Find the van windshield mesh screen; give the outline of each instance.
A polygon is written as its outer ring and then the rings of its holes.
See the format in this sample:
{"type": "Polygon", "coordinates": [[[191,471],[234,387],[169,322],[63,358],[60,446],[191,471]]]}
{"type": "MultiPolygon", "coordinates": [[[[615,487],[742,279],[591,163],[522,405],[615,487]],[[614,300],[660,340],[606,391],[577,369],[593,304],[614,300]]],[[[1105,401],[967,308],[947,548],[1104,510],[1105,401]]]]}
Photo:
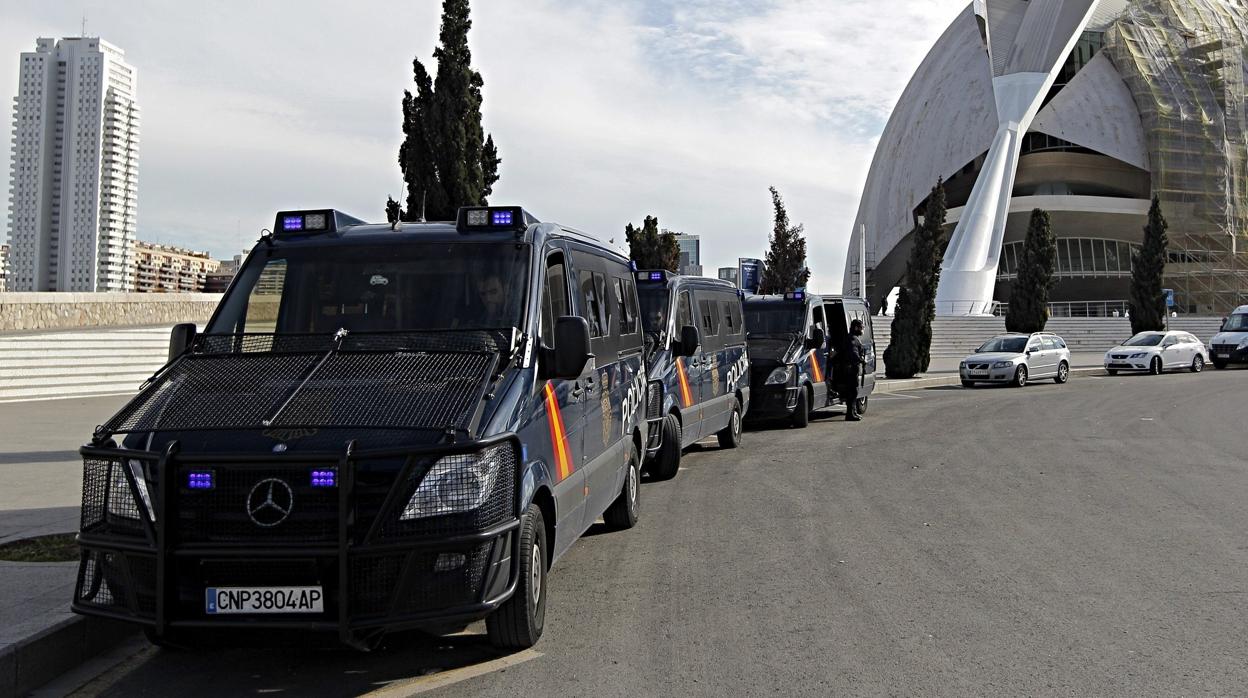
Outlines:
{"type": "Polygon", "coordinates": [[[223,301],[219,315],[208,329],[209,333],[333,333],[341,329],[356,332],[502,329],[522,326],[527,292],[530,246],[511,243],[396,243],[391,245],[327,246],[278,248],[270,258],[252,260],[223,301]]]}

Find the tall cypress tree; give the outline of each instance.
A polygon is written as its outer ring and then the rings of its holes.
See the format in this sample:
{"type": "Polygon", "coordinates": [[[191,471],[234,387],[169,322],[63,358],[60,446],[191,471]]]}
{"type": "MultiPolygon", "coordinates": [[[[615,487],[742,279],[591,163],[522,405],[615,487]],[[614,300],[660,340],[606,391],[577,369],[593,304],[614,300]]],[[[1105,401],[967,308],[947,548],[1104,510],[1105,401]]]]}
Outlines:
{"type": "Polygon", "coordinates": [[[471,26],[469,0],[444,0],[439,45],[433,54],[437,64],[436,78],[432,78],[419,59],[413,61],[416,95],[405,90],[402,102],[404,141],[399,150],[398,159],[406,185],[406,211],[400,212],[404,220],[437,220],[454,220],[460,206],[485,205],[498,176],[499,157],[491,136],[486,136],[481,125],[482,76],[471,67],[471,56],[467,39],[471,26]]]}
{"type": "Polygon", "coordinates": [[[1049,213],[1040,209],[1033,209],[1021,256],[1018,262],[1018,275],[1011,289],[1006,325],[1007,331],[1029,333],[1042,331],[1047,321],[1047,307],[1049,295],[1052,286],[1056,260],[1056,239],[1052,232],[1049,213]]]}
{"type": "Polygon", "coordinates": [[[1168,224],[1162,214],[1159,198],[1154,196],[1149,212],[1141,248],[1132,257],[1132,275],[1129,306],[1132,332],[1159,331],[1165,328],[1166,306],[1162,286],[1167,254],[1167,232],[1168,224]]]}
{"type": "Polygon", "coordinates": [[[810,273],[806,263],[806,242],[803,236],[804,225],[791,225],[782,198],[775,187],[770,187],[774,214],[773,232],[770,238],[770,248],[766,255],[765,266],[759,289],[759,294],[772,294],[783,293],[806,287],[810,273]]]}
{"type": "Polygon", "coordinates": [[[670,231],[660,231],[657,217],[646,216],[640,229],[630,223],[626,225],[625,235],[630,251],[630,257],[637,265],[638,269],[661,269],[671,271],[679,271],[679,247],[675,234],[670,231]]]}
{"type": "Polygon", "coordinates": [[[923,222],[912,234],[913,244],[907,266],[906,278],[899,295],[891,328],[890,344],[884,354],[886,373],[890,378],[910,378],[929,369],[932,326],[935,315],[935,298],[940,276],[940,267],[946,243],[943,230],[946,214],[945,194],[942,180],[938,180],[926,202],[923,222]]]}

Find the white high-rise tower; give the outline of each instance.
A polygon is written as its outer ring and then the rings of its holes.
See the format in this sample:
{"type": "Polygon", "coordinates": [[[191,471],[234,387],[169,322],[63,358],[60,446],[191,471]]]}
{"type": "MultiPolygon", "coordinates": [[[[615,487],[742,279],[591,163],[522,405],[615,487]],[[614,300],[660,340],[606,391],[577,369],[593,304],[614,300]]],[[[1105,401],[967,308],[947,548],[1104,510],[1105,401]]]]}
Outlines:
{"type": "Polygon", "coordinates": [[[124,61],[123,51],[97,38],[37,39],[36,50],[21,54],[19,89],[15,98],[11,173],[9,291],[126,291],[134,288],[134,251],[136,222],[139,109],[136,100],[136,70],[124,61]]]}

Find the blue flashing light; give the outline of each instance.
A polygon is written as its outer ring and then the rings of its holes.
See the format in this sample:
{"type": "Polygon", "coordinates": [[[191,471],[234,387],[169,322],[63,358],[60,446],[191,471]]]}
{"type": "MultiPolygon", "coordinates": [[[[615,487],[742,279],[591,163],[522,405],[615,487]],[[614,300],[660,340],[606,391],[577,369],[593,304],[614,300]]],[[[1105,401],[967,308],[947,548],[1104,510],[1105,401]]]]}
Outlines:
{"type": "Polygon", "coordinates": [[[801,291],[793,291],[785,294],[785,300],[804,300],[806,296],[805,292],[801,291]]]}
{"type": "Polygon", "coordinates": [[[212,471],[195,471],[187,473],[187,488],[194,490],[204,490],[213,489],[215,485],[212,471]]]}
{"type": "Polygon", "coordinates": [[[300,231],[304,229],[304,221],[302,215],[289,215],[282,218],[282,227],[283,231],[300,231]]]}
{"type": "Polygon", "coordinates": [[[313,470],[311,473],[311,487],[325,487],[329,488],[336,487],[336,469],[328,469],[326,470],[313,470]]]}
{"type": "Polygon", "coordinates": [[[492,225],[497,226],[509,226],[513,224],[513,211],[506,209],[502,210],[496,210],[492,211],[492,225]]]}

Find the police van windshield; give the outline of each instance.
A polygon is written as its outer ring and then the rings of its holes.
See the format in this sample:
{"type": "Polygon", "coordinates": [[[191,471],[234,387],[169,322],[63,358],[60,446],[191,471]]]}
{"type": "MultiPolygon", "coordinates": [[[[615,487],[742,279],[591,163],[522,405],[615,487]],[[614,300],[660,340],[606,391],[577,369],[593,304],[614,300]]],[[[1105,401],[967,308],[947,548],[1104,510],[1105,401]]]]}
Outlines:
{"type": "Polygon", "coordinates": [[[644,328],[647,333],[664,333],[667,328],[669,299],[669,293],[666,286],[654,286],[639,284],[637,288],[644,328]]]}
{"type": "Polygon", "coordinates": [[[1248,332],[1248,313],[1241,313],[1239,314],[1234,314],[1228,317],[1222,329],[1225,332],[1248,332]]]}
{"type": "Polygon", "coordinates": [[[331,333],[341,329],[359,332],[506,329],[523,325],[530,247],[513,243],[406,243],[385,245],[304,247],[274,250],[272,257],[253,259],[231,289],[208,333],[331,333]]]}
{"type": "Polygon", "coordinates": [[[750,336],[797,334],[803,333],[806,316],[806,309],[804,303],[760,302],[760,303],[745,303],[745,326],[750,336]]]}

